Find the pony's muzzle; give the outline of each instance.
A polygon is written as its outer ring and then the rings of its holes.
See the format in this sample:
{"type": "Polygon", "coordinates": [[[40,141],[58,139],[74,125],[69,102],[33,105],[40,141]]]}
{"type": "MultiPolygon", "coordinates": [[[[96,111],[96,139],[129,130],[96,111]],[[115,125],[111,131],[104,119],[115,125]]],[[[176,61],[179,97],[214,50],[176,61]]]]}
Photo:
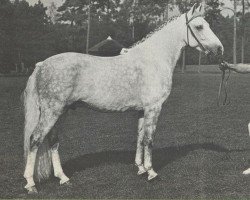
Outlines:
{"type": "Polygon", "coordinates": [[[219,45],[214,46],[213,48],[207,49],[206,53],[205,51],[207,57],[208,57],[209,60],[216,59],[218,63],[221,63],[223,60],[223,56],[224,50],[223,46],[219,45]]]}
{"type": "Polygon", "coordinates": [[[222,58],[224,51],[224,49],[222,45],[214,45],[213,47],[207,48],[206,55],[208,56],[212,56],[218,58],[216,59],[222,58]]]}
{"type": "Polygon", "coordinates": [[[211,50],[212,51],[214,55],[218,56],[222,56],[224,52],[224,48],[220,43],[219,45],[217,44],[215,45],[214,46],[211,50]]]}
{"type": "Polygon", "coordinates": [[[224,49],[222,45],[221,45],[217,47],[217,54],[218,56],[222,56],[224,52],[224,49]]]}
{"type": "Polygon", "coordinates": [[[215,52],[214,53],[214,54],[220,64],[223,60],[223,55],[224,51],[223,46],[218,46],[215,52]]]}

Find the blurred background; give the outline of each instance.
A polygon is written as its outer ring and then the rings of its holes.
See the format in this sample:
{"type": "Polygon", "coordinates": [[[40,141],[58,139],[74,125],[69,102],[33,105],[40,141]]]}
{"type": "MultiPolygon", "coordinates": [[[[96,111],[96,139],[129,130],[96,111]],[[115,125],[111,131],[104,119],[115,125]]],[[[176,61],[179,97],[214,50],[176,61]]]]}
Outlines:
{"type": "MultiPolygon", "coordinates": [[[[0,0],[0,72],[2,75],[11,74],[30,74],[33,70],[36,63],[56,54],[70,51],[105,56],[112,54],[116,56],[123,47],[127,48],[144,37],[150,32],[167,20],[174,16],[185,12],[196,2],[202,2],[195,0],[90,0],[0,0]],[[106,55],[105,51],[110,51],[106,55]]],[[[250,4],[250,0],[206,0],[207,8],[206,20],[209,22],[212,29],[218,36],[222,42],[225,48],[225,59],[230,62],[241,62],[250,63],[250,14],[249,10],[250,4]]],[[[203,54],[191,49],[186,48],[178,63],[178,67],[184,72],[187,65],[200,65],[215,64],[213,59],[207,59],[203,54]]]]}

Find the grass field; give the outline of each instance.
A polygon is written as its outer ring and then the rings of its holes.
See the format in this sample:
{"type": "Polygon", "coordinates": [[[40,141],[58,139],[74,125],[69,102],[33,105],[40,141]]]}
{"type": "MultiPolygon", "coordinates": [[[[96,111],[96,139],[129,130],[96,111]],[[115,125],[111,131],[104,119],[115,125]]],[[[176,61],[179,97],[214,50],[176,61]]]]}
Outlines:
{"type": "Polygon", "coordinates": [[[174,77],[173,89],[168,101],[164,106],[158,124],[153,155],[153,162],[160,178],[148,183],[145,176],[140,177],[136,176],[137,170],[134,164],[134,159],[136,144],[137,112],[117,113],[102,113],[82,107],[75,110],[71,110],[60,119],[56,127],[60,134],[61,145],[60,152],[65,172],[71,179],[73,187],[60,186],[58,180],[52,178],[45,183],[39,185],[39,194],[34,196],[28,196],[23,188],[26,182],[22,176],[23,172],[23,113],[20,101],[20,95],[25,85],[26,78],[0,78],[0,198],[151,198],[245,198],[250,197],[250,176],[243,176],[241,172],[250,166],[250,140],[247,129],[247,125],[250,120],[250,76],[233,74],[230,80],[230,89],[231,105],[224,107],[216,107],[216,97],[220,80],[220,74],[182,74],[176,73],[174,77]]]}

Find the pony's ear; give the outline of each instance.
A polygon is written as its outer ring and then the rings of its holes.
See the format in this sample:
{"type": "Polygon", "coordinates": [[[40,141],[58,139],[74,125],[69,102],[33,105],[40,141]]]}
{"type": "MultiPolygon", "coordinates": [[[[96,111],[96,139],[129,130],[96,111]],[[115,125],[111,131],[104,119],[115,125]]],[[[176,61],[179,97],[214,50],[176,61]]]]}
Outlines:
{"type": "Polygon", "coordinates": [[[188,13],[189,17],[191,17],[195,14],[197,6],[197,3],[195,3],[188,12],[187,15],[188,13]]]}
{"type": "Polygon", "coordinates": [[[201,3],[199,7],[196,9],[196,13],[199,15],[204,15],[205,13],[205,4],[203,4],[201,3]]]}
{"type": "Polygon", "coordinates": [[[197,6],[197,10],[196,8],[197,12],[201,12],[202,8],[202,4],[200,4],[198,8],[197,6]]]}
{"type": "Polygon", "coordinates": [[[193,15],[196,9],[197,5],[197,3],[195,3],[191,9],[191,11],[192,15],[193,15]]]}
{"type": "Polygon", "coordinates": [[[187,12],[189,18],[200,15],[204,15],[205,11],[204,7],[206,7],[201,3],[199,4],[195,3],[192,7],[188,12],[188,14],[187,12]]]}

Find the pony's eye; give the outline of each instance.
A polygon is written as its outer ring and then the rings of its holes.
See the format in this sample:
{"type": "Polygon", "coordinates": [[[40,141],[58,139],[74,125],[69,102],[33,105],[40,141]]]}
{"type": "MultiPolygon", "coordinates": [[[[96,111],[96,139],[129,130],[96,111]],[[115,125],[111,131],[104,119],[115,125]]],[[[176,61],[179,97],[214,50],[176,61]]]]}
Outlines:
{"type": "Polygon", "coordinates": [[[200,31],[201,30],[203,29],[203,25],[199,25],[195,27],[197,28],[196,29],[200,31]]]}

